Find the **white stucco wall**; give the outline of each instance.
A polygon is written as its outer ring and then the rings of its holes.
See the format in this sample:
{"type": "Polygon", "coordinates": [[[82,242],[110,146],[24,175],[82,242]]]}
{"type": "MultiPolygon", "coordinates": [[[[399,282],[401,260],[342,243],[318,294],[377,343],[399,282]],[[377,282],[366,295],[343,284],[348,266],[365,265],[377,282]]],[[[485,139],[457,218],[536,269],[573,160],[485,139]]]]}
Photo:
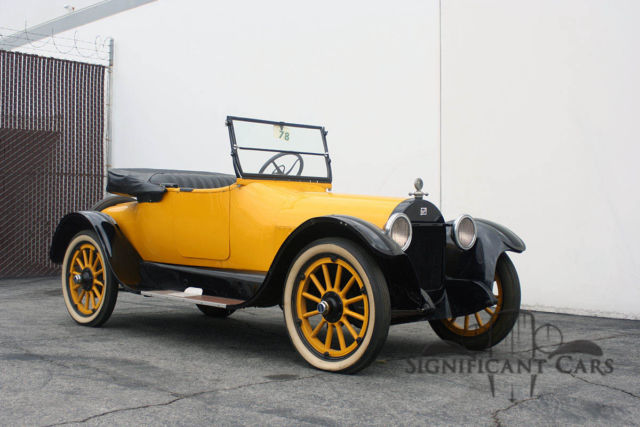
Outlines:
{"type": "MultiPolygon", "coordinates": [[[[640,199],[633,187],[640,181],[638,159],[639,74],[640,4],[633,1],[579,0],[551,1],[492,0],[483,2],[442,0],[442,207],[447,219],[463,212],[504,223],[524,238],[529,248],[525,254],[512,256],[521,276],[523,303],[532,308],[640,319],[639,252],[635,244],[640,238],[633,221],[640,215],[640,199]]],[[[334,191],[404,196],[416,176],[423,176],[431,201],[439,201],[439,95],[438,2],[322,2],[314,5],[292,1],[209,2],[160,0],[77,29],[79,37],[91,41],[96,35],[113,36],[116,41],[113,118],[113,165],[119,167],[157,167],[232,171],[224,117],[228,114],[326,125],[333,161],[334,191]]],[[[0,26],[7,15],[14,21],[21,3],[0,0],[0,10],[11,8],[12,14],[0,14],[0,26]]],[[[57,2],[40,2],[53,16],[61,14],[57,2]]],[[[42,16],[42,9],[24,15],[42,16]]]]}
{"type": "Polygon", "coordinates": [[[502,222],[518,232],[528,245],[527,253],[514,257],[523,285],[523,303],[534,307],[561,311],[640,318],[640,229],[636,226],[640,213],[640,198],[637,187],[640,182],[640,81],[640,3],[634,1],[564,0],[525,1],[499,0],[491,1],[443,2],[443,176],[444,212],[450,214],[461,211],[502,222]]]}
{"type": "Polygon", "coordinates": [[[224,123],[226,115],[234,115],[323,125],[327,128],[336,192],[407,194],[416,176],[423,176],[427,187],[436,194],[438,187],[438,84],[437,5],[414,0],[393,6],[385,2],[350,3],[329,1],[313,6],[295,1],[256,2],[182,2],[162,0],[103,20],[80,30],[112,35],[116,41],[114,76],[113,142],[113,165],[197,169],[232,172],[228,134],[224,123]]]}

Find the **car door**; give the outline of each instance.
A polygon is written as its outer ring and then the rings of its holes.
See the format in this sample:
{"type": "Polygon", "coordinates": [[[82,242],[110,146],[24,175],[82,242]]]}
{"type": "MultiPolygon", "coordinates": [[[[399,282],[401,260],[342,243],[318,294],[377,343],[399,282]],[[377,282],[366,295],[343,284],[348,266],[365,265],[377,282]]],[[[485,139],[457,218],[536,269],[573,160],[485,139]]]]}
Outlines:
{"type": "Polygon", "coordinates": [[[177,251],[182,257],[215,260],[226,260],[229,256],[229,187],[212,189],[182,189],[176,194],[172,211],[173,233],[177,251]]]}

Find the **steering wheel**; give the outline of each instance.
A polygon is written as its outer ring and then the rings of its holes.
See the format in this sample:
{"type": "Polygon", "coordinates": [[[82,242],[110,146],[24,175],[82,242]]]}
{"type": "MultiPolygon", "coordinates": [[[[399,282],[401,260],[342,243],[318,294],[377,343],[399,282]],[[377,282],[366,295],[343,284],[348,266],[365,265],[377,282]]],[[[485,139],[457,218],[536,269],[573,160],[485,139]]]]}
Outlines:
{"type": "Polygon", "coordinates": [[[296,153],[278,153],[267,160],[260,169],[258,173],[262,174],[271,164],[273,166],[273,170],[270,174],[276,175],[293,175],[300,176],[304,167],[304,162],[300,154],[296,153]],[[275,161],[279,159],[289,156],[296,158],[291,166],[287,170],[285,163],[279,164],[275,161]],[[297,166],[298,167],[296,173],[292,174],[292,170],[297,166]]]}

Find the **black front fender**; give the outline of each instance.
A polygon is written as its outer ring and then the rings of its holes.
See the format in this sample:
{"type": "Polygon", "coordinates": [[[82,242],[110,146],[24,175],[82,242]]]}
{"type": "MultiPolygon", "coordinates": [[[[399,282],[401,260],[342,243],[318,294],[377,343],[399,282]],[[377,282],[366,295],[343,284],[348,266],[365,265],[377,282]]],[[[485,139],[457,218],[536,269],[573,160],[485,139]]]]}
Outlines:
{"type": "Polygon", "coordinates": [[[446,264],[446,273],[445,284],[451,312],[438,313],[439,317],[455,316],[473,313],[496,302],[492,290],[498,260],[504,252],[509,251],[520,253],[526,249],[523,240],[505,226],[483,219],[476,219],[477,233],[477,239],[475,245],[468,251],[461,250],[455,244],[450,233],[447,233],[446,264]]]}
{"type": "Polygon", "coordinates": [[[483,224],[488,227],[485,229],[493,229],[494,232],[497,232],[502,235],[502,242],[508,249],[505,250],[514,251],[512,252],[521,253],[526,250],[526,246],[523,240],[508,228],[500,224],[484,219],[476,218],[475,222],[483,224]]]}
{"type": "Polygon", "coordinates": [[[514,233],[504,226],[482,219],[476,219],[477,231],[477,239],[475,245],[468,251],[461,250],[454,243],[450,233],[447,234],[446,266],[446,277],[452,279],[474,281],[479,281],[490,287],[493,283],[497,261],[501,254],[507,251],[522,253],[526,248],[524,242],[514,233]]]}
{"type": "Polygon", "coordinates": [[[140,282],[139,265],[141,257],[122,233],[114,219],[104,213],[92,211],[80,211],[68,214],[62,219],[55,230],[50,251],[50,259],[55,263],[62,263],[68,245],[73,237],[79,232],[85,230],[91,230],[95,232],[103,251],[107,258],[106,262],[118,281],[123,284],[134,289],[140,282]]]}
{"type": "Polygon", "coordinates": [[[283,243],[275,257],[263,284],[251,301],[247,301],[247,305],[268,306],[281,303],[283,288],[287,272],[293,260],[306,245],[320,238],[331,237],[345,238],[354,241],[370,252],[379,264],[386,276],[389,271],[402,271],[408,275],[409,279],[401,281],[397,287],[388,282],[392,301],[392,307],[419,307],[425,303],[417,285],[409,264],[402,264],[406,268],[400,269],[396,268],[396,263],[400,260],[406,260],[406,256],[399,246],[375,225],[361,219],[349,216],[339,215],[332,215],[312,218],[303,223],[292,232],[283,243]]]}

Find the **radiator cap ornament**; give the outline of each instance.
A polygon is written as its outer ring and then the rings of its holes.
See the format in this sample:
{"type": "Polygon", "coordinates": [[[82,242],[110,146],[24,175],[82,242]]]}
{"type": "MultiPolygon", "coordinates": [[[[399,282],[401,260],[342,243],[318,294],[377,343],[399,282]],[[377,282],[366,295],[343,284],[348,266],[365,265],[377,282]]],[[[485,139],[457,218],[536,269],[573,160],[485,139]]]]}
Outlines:
{"type": "Polygon", "coordinates": [[[422,192],[423,185],[423,181],[420,177],[416,178],[414,182],[415,192],[410,192],[408,195],[413,196],[417,199],[421,199],[425,196],[428,196],[428,193],[426,193],[422,192]]]}

